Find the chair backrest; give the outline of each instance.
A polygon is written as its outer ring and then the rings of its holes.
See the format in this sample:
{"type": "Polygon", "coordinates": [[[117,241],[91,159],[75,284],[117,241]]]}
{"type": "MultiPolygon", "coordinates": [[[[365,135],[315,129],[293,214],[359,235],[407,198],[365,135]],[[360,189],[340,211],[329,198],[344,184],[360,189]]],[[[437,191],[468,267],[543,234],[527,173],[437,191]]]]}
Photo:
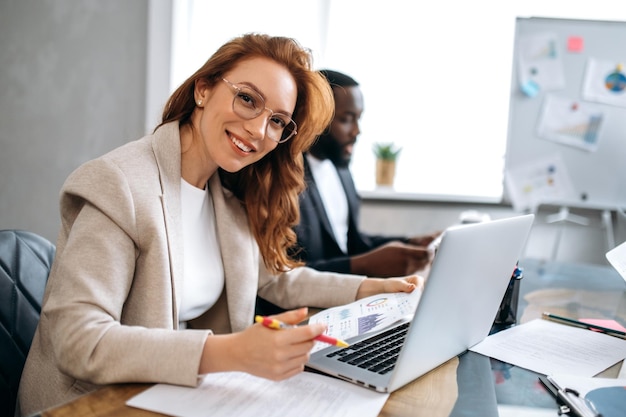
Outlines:
{"type": "Polygon", "coordinates": [[[0,354],[2,359],[0,363],[0,416],[13,416],[19,383],[26,358],[39,320],[44,292],[50,269],[55,253],[55,246],[46,239],[34,233],[20,230],[0,230],[0,354]]]}

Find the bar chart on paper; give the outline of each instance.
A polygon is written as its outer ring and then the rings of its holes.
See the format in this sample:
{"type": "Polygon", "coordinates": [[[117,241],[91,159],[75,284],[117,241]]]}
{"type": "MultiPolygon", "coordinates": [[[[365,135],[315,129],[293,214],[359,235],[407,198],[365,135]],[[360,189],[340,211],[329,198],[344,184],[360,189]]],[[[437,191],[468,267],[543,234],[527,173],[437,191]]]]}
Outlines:
{"type": "Polygon", "coordinates": [[[384,321],[384,317],[380,314],[371,314],[366,316],[358,318],[358,334],[363,334],[368,332],[374,329],[384,321]]]}

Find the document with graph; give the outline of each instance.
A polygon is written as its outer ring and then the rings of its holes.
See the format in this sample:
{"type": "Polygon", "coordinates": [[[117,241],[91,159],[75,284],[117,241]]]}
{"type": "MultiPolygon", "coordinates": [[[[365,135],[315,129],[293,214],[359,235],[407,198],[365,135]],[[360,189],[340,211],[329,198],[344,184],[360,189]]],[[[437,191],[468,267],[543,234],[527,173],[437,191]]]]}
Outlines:
{"type": "MultiPolygon", "coordinates": [[[[309,323],[323,323],[327,325],[327,335],[344,340],[352,337],[383,328],[409,315],[413,315],[421,296],[421,290],[417,287],[412,293],[391,293],[379,294],[358,300],[352,303],[324,310],[310,317],[309,323]]],[[[311,352],[313,352],[329,346],[318,341],[311,352]]]]}

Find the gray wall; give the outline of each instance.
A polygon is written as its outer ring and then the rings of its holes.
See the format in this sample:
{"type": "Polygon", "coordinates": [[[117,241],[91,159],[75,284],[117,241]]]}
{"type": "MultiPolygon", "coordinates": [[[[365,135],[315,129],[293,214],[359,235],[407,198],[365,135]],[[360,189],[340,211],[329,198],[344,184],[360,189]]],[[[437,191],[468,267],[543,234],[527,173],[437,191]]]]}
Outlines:
{"type": "Polygon", "coordinates": [[[34,231],[55,242],[59,226],[58,193],[66,176],[81,163],[143,135],[145,119],[148,0],[0,0],[0,229],[19,228],[34,231]]]}

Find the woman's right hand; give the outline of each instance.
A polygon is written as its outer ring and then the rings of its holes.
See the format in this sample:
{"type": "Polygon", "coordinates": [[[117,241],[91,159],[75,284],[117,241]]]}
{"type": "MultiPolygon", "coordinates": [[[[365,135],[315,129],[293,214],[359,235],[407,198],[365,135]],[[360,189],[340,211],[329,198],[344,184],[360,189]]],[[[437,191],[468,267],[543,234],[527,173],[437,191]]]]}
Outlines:
{"type": "MultiPolygon", "coordinates": [[[[224,335],[209,335],[205,343],[199,370],[200,374],[225,371],[240,371],[273,380],[284,380],[303,371],[315,342],[314,338],[325,331],[325,326],[321,324],[306,325],[280,330],[271,329],[257,323],[240,332],[224,335]]],[[[300,309],[288,311],[271,317],[290,325],[295,325],[306,319],[308,311],[305,307],[300,309]]]]}

